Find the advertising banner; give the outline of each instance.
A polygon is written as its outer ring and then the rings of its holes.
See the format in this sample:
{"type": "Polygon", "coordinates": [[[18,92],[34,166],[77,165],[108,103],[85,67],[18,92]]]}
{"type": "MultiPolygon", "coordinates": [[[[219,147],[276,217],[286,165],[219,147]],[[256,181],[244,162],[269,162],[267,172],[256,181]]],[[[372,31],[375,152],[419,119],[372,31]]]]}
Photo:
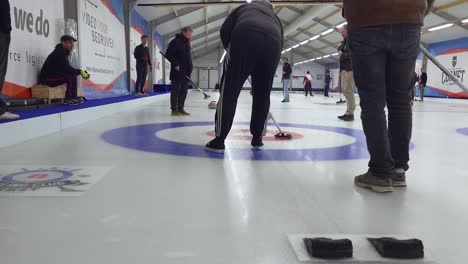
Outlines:
{"type": "Polygon", "coordinates": [[[59,42],[60,37],[62,33],[64,20],[63,0],[49,0],[46,5],[41,1],[19,0],[12,0],[10,3],[10,9],[12,25],[11,40],[8,59],[8,68],[5,83],[2,92],[3,93],[16,98],[25,98],[30,97],[30,87],[38,83],[38,76],[41,68],[45,60],[59,42]]]}
{"type": "MultiPolygon", "coordinates": [[[[134,52],[136,47],[141,44],[141,35],[145,35],[149,36],[149,26],[147,21],[134,9],[131,14],[131,18],[130,19],[131,23],[130,32],[130,50],[131,80],[131,91],[135,93],[135,86],[137,77],[136,66],[136,60],[134,56],[134,52]]],[[[145,85],[145,90],[148,91],[148,81],[145,85]]]]}
{"type": "Polygon", "coordinates": [[[126,67],[126,48],[123,4],[123,0],[78,0],[79,41],[81,64],[81,68],[88,71],[91,75],[91,79],[82,81],[83,89],[83,95],[89,99],[94,99],[119,96],[128,94],[128,83],[126,67]]]}
{"type": "MultiPolygon", "coordinates": [[[[468,64],[468,38],[463,38],[461,39],[453,40],[429,45],[429,50],[437,59],[444,66],[458,78],[463,83],[468,86],[467,74],[468,64]]],[[[466,93],[459,87],[444,73],[435,65],[429,60],[427,67],[428,81],[425,93],[426,96],[461,98],[468,98],[468,94],[466,93]]]]}

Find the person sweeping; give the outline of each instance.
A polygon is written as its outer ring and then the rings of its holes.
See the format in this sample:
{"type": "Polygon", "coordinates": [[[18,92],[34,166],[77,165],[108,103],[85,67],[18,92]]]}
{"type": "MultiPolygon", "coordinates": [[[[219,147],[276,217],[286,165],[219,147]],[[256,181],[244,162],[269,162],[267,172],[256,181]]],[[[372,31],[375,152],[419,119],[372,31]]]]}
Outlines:
{"type": "Polygon", "coordinates": [[[206,150],[211,152],[224,153],[225,147],[225,141],[232,127],[237,105],[238,98],[244,84],[248,77],[252,76],[252,90],[253,102],[250,131],[253,136],[251,144],[254,150],[258,150],[263,146],[262,137],[264,126],[269,114],[270,104],[270,95],[275,74],[280,58],[284,40],[282,23],[276,15],[270,2],[265,0],[258,0],[248,4],[243,4],[232,12],[223,24],[220,32],[222,43],[227,52],[224,62],[224,70],[220,87],[220,97],[215,117],[216,127],[216,137],[206,145],[206,150]]]}

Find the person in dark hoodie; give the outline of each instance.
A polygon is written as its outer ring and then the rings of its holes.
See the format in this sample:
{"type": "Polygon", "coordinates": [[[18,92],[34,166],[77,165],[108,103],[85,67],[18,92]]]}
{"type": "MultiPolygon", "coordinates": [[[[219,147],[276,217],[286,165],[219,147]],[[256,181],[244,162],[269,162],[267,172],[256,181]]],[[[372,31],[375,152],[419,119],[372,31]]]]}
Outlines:
{"type": "Polygon", "coordinates": [[[137,78],[135,88],[135,92],[137,96],[149,96],[144,90],[148,73],[148,65],[149,67],[149,71],[152,72],[152,67],[150,54],[149,49],[147,46],[148,40],[148,36],[144,35],[141,38],[141,44],[136,47],[134,51],[134,56],[136,60],[136,64],[137,78]]]}
{"type": "MultiPolygon", "coordinates": [[[[9,0],[1,0],[0,3],[0,94],[2,90],[5,80],[7,70],[9,49],[11,38],[11,33],[12,29],[11,24],[10,9],[9,0]]],[[[0,97],[0,119],[16,119],[20,117],[19,115],[13,114],[9,112],[6,104],[0,97]]]]}
{"type": "Polygon", "coordinates": [[[67,35],[61,36],[61,43],[56,45],[55,49],[47,58],[42,67],[39,78],[41,84],[53,87],[55,87],[66,83],[66,97],[63,104],[70,105],[76,105],[81,103],[82,101],[77,98],[77,76],[80,76],[85,79],[89,79],[90,76],[88,72],[78,69],[73,68],[70,64],[68,58],[74,47],[74,44],[77,40],[71,36],[67,35]]]}
{"type": "Polygon", "coordinates": [[[347,20],[349,29],[349,45],[353,67],[353,71],[360,98],[362,124],[366,137],[370,157],[369,168],[367,172],[355,178],[355,185],[380,193],[392,192],[394,187],[406,187],[406,172],[409,168],[409,149],[412,131],[412,108],[410,103],[412,75],[419,51],[422,25],[425,17],[431,10],[434,0],[344,0],[344,15],[347,20]],[[386,106],[388,111],[388,123],[385,111],[386,106]]]}
{"type": "Polygon", "coordinates": [[[190,115],[184,108],[187,94],[189,81],[187,80],[186,76],[190,77],[192,73],[193,67],[191,55],[191,48],[190,41],[192,37],[193,29],[190,27],[184,27],[179,35],[178,33],[175,38],[171,41],[166,52],[166,56],[171,64],[170,81],[171,79],[171,102],[172,116],[185,116],[190,115]]]}
{"type": "Polygon", "coordinates": [[[258,0],[248,4],[243,4],[230,14],[222,26],[220,33],[222,42],[227,54],[224,61],[224,71],[221,82],[220,98],[218,102],[217,110],[215,119],[216,123],[216,138],[206,145],[207,152],[224,153],[225,146],[224,142],[231,129],[236,111],[237,103],[243,85],[250,75],[252,79],[252,90],[253,102],[250,131],[253,136],[252,143],[253,150],[259,150],[263,146],[262,137],[265,123],[269,114],[270,102],[270,95],[275,74],[280,59],[284,36],[281,22],[276,15],[270,2],[263,0],[258,0]]]}

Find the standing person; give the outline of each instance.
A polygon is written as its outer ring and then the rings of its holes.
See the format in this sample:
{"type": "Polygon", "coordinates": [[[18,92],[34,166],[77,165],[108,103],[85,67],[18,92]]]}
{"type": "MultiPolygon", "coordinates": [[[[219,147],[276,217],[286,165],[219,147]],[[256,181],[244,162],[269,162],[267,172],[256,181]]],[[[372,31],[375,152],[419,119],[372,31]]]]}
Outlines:
{"type": "Polygon", "coordinates": [[[330,84],[332,79],[331,76],[330,69],[328,68],[326,69],[325,78],[325,84],[324,95],[325,97],[329,97],[330,84]]]}
{"type": "Polygon", "coordinates": [[[134,51],[134,56],[136,60],[136,64],[137,78],[135,88],[135,92],[137,96],[149,96],[144,90],[148,73],[148,66],[151,73],[152,71],[152,67],[150,53],[149,49],[147,46],[148,40],[148,36],[144,35],[141,38],[141,44],[136,47],[134,51]]]}
{"type": "Polygon", "coordinates": [[[188,85],[189,81],[187,80],[186,76],[190,77],[192,73],[193,67],[191,53],[191,46],[190,42],[192,37],[193,31],[192,27],[184,27],[179,35],[178,33],[170,43],[166,52],[166,56],[171,63],[170,79],[172,83],[171,96],[171,102],[172,116],[186,116],[191,115],[184,109],[186,97],[188,92],[188,85]]]}
{"type": "Polygon", "coordinates": [[[340,28],[340,32],[344,39],[338,50],[340,54],[340,70],[341,86],[342,92],[346,99],[347,107],[346,113],[342,116],[338,116],[339,119],[345,121],[354,121],[354,112],[356,107],[354,90],[355,84],[353,74],[353,69],[349,47],[348,42],[348,30],[346,25],[340,28]]]}
{"type": "Polygon", "coordinates": [[[253,137],[251,144],[254,150],[259,150],[263,146],[262,137],[264,126],[268,117],[270,106],[270,96],[274,78],[283,45],[283,28],[280,20],[276,15],[270,2],[265,0],[256,0],[249,4],[243,4],[232,12],[225,21],[221,29],[221,40],[227,53],[224,63],[224,71],[221,83],[221,92],[215,119],[216,123],[216,137],[206,145],[206,150],[212,152],[223,153],[225,148],[224,142],[231,129],[236,111],[237,103],[243,85],[250,75],[252,79],[252,91],[253,101],[250,130],[253,137]]]}
{"type": "MultiPolygon", "coordinates": [[[[1,94],[5,80],[8,64],[8,58],[12,27],[11,26],[10,6],[8,0],[2,0],[0,3],[0,92],[1,94]]],[[[9,112],[6,104],[0,97],[0,120],[5,119],[16,119],[20,118],[20,116],[9,112]]]]}
{"type": "Polygon", "coordinates": [[[40,72],[39,79],[40,83],[51,87],[55,87],[66,83],[66,97],[63,104],[70,105],[77,105],[83,102],[78,98],[77,93],[77,85],[78,81],[77,76],[81,75],[85,79],[89,79],[89,75],[87,71],[73,68],[70,64],[68,59],[74,47],[74,45],[77,40],[73,37],[68,35],[61,36],[61,43],[57,44],[53,52],[49,55],[44,63],[40,72]]]}
{"type": "Polygon", "coordinates": [[[308,96],[309,92],[311,96],[313,96],[312,91],[312,77],[309,70],[307,73],[305,77],[303,82],[305,91],[305,96],[308,96]]]}
{"type": "Polygon", "coordinates": [[[412,131],[412,111],[410,101],[411,80],[419,50],[422,24],[432,5],[435,0],[414,0],[410,1],[392,0],[364,0],[360,1],[344,0],[344,14],[348,22],[349,30],[349,45],[351,53],[355,78],[359,93],[362,112],[361,117],[370,156],[369,169],[366,173],[355,178],[355,185],[380,193],[393,191],[393,187],[406,187],[406,172],[409,168],[409,148],[412,131]],[[385,112],[386,105],[388,109],[388,128],[385,112]]]}
{"type": "Polygon", "coordinates": [[[421,69],[421,75],[419,80],[420,96],[421,101],[424,101],[424,93],[427,83],[428,78],[427,73],[423,70],[425,69],[421,69]]]}
{"type": "Polygon", "coordinates": [[[285,103],[289,102],[290,98],[289,97],[289,90],[291,82],[291,80],[292,68],[288,61],[288,58],[285,57],[281,60],[283,60],[283,73],[282,78],[284,93],[284,98],[281,102],[285,103]]]}
{"type": "Polygon", "coordinates": [[[417,101],[416,96],[416,83],[418,82],[419,78],[418,74],[414,71],[412,76],[411,87],[411,99],[410,101],[412,105],[415,102],[413,101],[417,101]]]}

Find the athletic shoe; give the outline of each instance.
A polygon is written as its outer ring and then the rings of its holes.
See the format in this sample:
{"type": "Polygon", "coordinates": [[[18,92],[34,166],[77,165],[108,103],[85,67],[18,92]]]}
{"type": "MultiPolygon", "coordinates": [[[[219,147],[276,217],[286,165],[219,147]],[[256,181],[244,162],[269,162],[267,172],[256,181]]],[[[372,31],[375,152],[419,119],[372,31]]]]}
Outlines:
{"type": "Polygon", "coordinates": [[[365,173],[365,174],[355,177],[354,184],[362,188],[368,189],[374,192],[379,193],[386,193],[393,192],[392,180],[390,179],[383,179],[378,177],[374,175],[370,172],[365,173]]]}
{"type": "Polygon", "coordinates": [[[225,147],[224,140],[221,140],[223,139],[217,137],[217,138],[214,139],[207,144],[206,143],[205,149],[206,151],[221,154],[223,154],[225,150],[225,147]]]}
{"type": "Polygon", "coordinates": [[[135,93],[135,96],[143,96],[143,94],[139,92],[135,93]]]}
{"type": "Polygon", "coordinates": [[[285,103],[289,103],[289,100],[283,100],[280,102],[285,103]]]}
{"type": "Polygon", "coordinates": [[[3,113],[5,114],[0,115],[0,120],[8,120],[19,119],[20,117],[19,115],[8,112],[3,113]]]}
{"type": "Polygon", "coordinates": [[[79,103],[72,99],[65,99],[63,103],[64,105],[68,105],[72,106],[79,105],[79,103]]]}
{"type": "Polygon", "coordinates": [[[181,116],[189,116],[192,115],[184,110],[180,110],[179,113],[181,116]]]}
{"type": "Polygon", "coordinates": [[[252,140],[251,145],[252,145],[252,149],[258,151],[262,150],[262,149],[264,145],[262,141],[262,138],[260,137],[256,138],[255,136],[252,140]]]}
{"type": "Polygon", "coordinates": [[[143,95],[141,96],[145,96],[145,97],[149,96],[149,94],[145,92],[141,94],[143,95]]]}
{"type": "Polygon", "coordinates": [[[404,170],[402,169],[396,169],[393,171],[392,178],[392,183],[393,187],[407,187],[406,178],[406,174],[404,170]]]}
{"type": "Polygon", "coordinates": [[[344,114],[346,115],[338,116],[338,119],[345,121],[354,121],[354,115],[348,115],[344,114]]]}
{"type": "Polygon", "coordinates": [[[77,105],[81,104],[85,102],[81,99],[77,98],[73,99],[70,100],[73,101],[77,104],[79,104],[77,105]]]}
{"type": "Polygon", "coordinates": [[[181,116],[181,113],[177,111],[172,111],[171,116],[181,116]]]}

